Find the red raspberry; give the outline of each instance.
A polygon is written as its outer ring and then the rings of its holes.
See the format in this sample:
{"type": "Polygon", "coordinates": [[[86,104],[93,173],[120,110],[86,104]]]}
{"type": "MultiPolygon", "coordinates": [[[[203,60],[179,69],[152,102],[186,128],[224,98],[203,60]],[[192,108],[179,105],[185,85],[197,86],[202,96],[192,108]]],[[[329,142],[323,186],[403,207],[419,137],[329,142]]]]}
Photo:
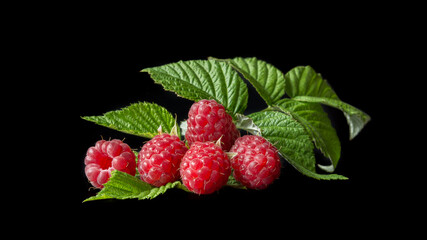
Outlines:
{"type": "Polygon", "coordinates": [[[129,174],[134,176],[136,172],[136,168],[135,155],[131,150],[129,146],[121,141],[116,139],[109,141],[103,140],[97,141],[94,147],[90,147],[88,150],[84,161],[86,166],[85,169],[85,173],[87,177],[93,186],[97,188],[103,188],[103,186],[109,179],[111,175],[111,170],[118,170],[129,174]]]}
{"type": "Polygon", "coordinates": [[[234,170],[233,177],[247,187],[253,189],[264,189],[276,179],[280,174],[281,164],[277,149],[263,137],[252,135],[246,135],[237,139],[230,151],[238,154],[231,159],[231,163],[234,170]]]}
{"type": "Polygon", "coordinates": [[[231,170],[230,162],[226,154],[222,151],[221,147],[212,142],[195,142],[186,153],[182,160],[180,167],[180,172],[183,184],[191,191],[198,194],[209,194],[218,190],[227,183],[231,170]]]}
{"type": "Polygon", "coordinates": [[[221,140],[223,150],[228,151],[231,147],[236,139],[241,135],[234,124],[230,115],[226,113],[225,108],[214,100],[201,100],[198,102],[193,104],[188,114],[187,125],[187,129],[185,137],[190,146],[197,141],[204,142],[211,141],[215,142],[222,136],[221,140]]]}
{"type": "Polygon", "coordinates": [[[177,136],[165,133],[157,135],[145,144],[144,145],[138,155],[138,171],[142,180],[154,186],[159,187],[171,182],[173,182],[179,179],[179,167],[182,158],[188,149],[183,141],[181,141],[177,136]]]}

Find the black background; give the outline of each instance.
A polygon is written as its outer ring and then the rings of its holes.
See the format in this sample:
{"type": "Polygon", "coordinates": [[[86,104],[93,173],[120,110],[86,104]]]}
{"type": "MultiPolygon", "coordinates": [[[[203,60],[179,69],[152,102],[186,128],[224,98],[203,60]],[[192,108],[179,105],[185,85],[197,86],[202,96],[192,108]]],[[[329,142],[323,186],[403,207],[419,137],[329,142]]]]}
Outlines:
{"type": "MultiPolygon", "coordinates": [[[[211,21],[211,31],[202,31],[201,25],[189,23],[187,18],[177,18],[161,23],[158,18],[155,26],[147,19],[142,20],[98,21],[94,19],[70,25],[71,32],[59,36],[63,40],[58,48],[60,71],[55,76],[61,84],[57,84],[54,94],[56,101],[51,101],[46,108],[61,104],[63,109],[52,115],[63,121],[52,121],[51,129],[59,135],[57,143],[61,158],[60,186],[50,190],[50,196],[62,199],[60,208],[70,210],[68,214],[85,216],[81,219],[88,219],[95,214],[107,217],[113,213],[140,216],[142,222],[149,222],[151,218],[161,222],[163,218],[178,219],[191,212],[202,219],[208,216],[199,211],[207,211],[213,215],[233,215],[243,219],[253,213],[268,217],[302,216],[311,215],[313,223],[322,224],[315,216],[331,216],[338,219],[354,218],[369,215],[371,222],[377,216],[389,215],[387,200],[398,194],[402,187],[400,180],[390,176],[387,166],[394,165],[394,157],[384,154],[391,138],[383,139],[389,126],[387,115],[390,111],[384,107],[381,93],[387,92],[389,79],[383,75],[383,59],[393,60],[396,56],[382,44],[384,32],[378,32],[357,21],[347,21],[345,29],[334,23],[319,26],[315,25],[281,24],[273,25],[269,28],[258,25],[258,31],[250,31],[237,24],[211,21]],[[81,116],[98,115],[127,106],[138,101],[154,102],[166,108],[180,120],[185,120],[192,102],[165,91],[151,79],[147,73],[140,73],[141,69],[184,60],[205,59],[210,56],[219,58],[246,57],[256,57],[274,65],[285,73],[295,66],[310,65],[327,80],[342,100],[366,112],[373,118],[354,140],[349,141],[349,129],[344,115],[336,109],[326,108],[341,141],[342,151],[336,173],[349,177],[348,181],[319,181],[302,175],[284,160],[280,178],[267,189],[260,191],[225,188],[211,195],[199,196],[178,190],[171,190],[151,201],[124,200],[107,200],[81,203],[85,199],[96,194],[84,175],[84,159],[87,149],[100,139],[118,138],[123,139],[134,149],[139,149],[146,139],[122,133],[82,120],[81,116]],[[63,150],[68,152],[64,157],[63,150]]],[[[249,100],[246,114],[261,110],[267,106],[248,82],[249,100]]],[[[318,161],[322,161],[322,154],[315,153],[318,161]]],[[[270,23],[281,23],[280,19],[272,19],[270,23]]],[[[197,16],[201,22],[206,16],[197,16]]]]}

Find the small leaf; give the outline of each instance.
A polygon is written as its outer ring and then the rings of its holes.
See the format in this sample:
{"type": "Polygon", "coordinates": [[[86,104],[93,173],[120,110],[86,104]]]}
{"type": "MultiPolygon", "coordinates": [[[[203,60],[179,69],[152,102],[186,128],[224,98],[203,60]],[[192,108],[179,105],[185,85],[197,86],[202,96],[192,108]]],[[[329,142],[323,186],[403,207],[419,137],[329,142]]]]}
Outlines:
{"type": "Polygon", "coordinates": [[[357,135],[370,120],[370,116],[358,109],[340,100],[337,95],[327,82],[327,81],[322,78],[320,74],[316,73],[310,66],[303,67],[299,66],[292,69],[287,73],[285,75],[286,87],[286,93],[293,99],[299,101],[320,103],[340,109],[346,116],[350,131],[350,140],[357,136],[357,135]]]}
{"type": "Polygon", "coordinates": [[[149,184],[142,181],[139,178],[120,171],[114,170],[108,182],[104,184],[104,188],[95,196],[84,200],[84,202],[89,201],[107,199],[131,199],[136,198],[140,200],[147,199],[152,199],[164,193],[169,189],[175,188],[184,190],[188,191],[184,185],[179,181],[173,182],[160,187],[154,187],[149,184]]]}
{"type": "Polygon", "coordinates": [[[247,106],[248,96],[247,86],[239,76],[232,68],[229,64],[221,61],[211,60],[192,60],[190,61],[182,61],[157,67],[143,69],[141,72],[148,72],[153,80],[157,83],[162,85],[165,89],[174,92],[179,96],[195,101],[203,99],[213,99],[224,106],[233,117],[237,113],[243,113],[247,106]]]}
{"type": "Polygon", "coordinates": [[[170,133],[175,123],[175,118],[164,108],[154,103],[140,102],[139,103],[133,104],[120,110],[108,112],[101,116],[90,116],[82,117],[83,119],[94,122],[97,124],[123,132],[134,135],[151,138],[159,134],[158,130],[161,125],[163,131],[170,133]]]}
{"type": "Polygon", "coordinates": [[[126,173],[115,170],[111,172],[111,176],[108,182],[104,184],[104,188],[95,196],[87,199],[84,202],[88,201],[113,198],[118,199],[136,198],[134,197],[138,196],[142,192],[151,190],[152,186],[142,181],[138,178],[130,175],[126,173]]]}
{"type": "Polygon", "coordinates": [[[149,190],[141,192],[137,197],[140,200],[148,199],[152,199],[162,194],[163,194],[168,190],[173,188],[180,189],[185,191],[190,192],[181,182],[182,181],[174,181],[176,182],[171,182],[159,187],[153,187],[149,190]]]}
{"type": "Polygon", "coordinates": [[[181,132],[181,136],[184,140],[185,139],[185,135],[188,127],[187,122],[187,120],[185,120],[181,122],[179,128],[180,126],[181,132]]]}
{"type": "Polygon", "coordinates": [[[174,125],[171,130],[170,133],[170,135],[172,135],[180,137],[179,128],[177,121],[177,119],[175,119],[175,121],[174,125]]]}
{"type": "Polygon", "coordinates": [[[283,112],[271,111],[263,111],[252,114],[248,116],[253,119],[254,123],[261,129],[262,136],[271,142],[279,151],[282,156],[293,166],[300,172],[307,176],[317,179],[330,180],[335,179],[339,179],[343,180],[348,178],[335,174],[319,174],[315,172],[315,159],[313,151],[314,147],[310,137],[302,125],[296,121],[289,115],[283,112]]]}
{"type": "Polygon", "coordinates": [[[283,73],[272,65],[265,62],[254,57],[252,58],[245,58],[237,57],[229,60],[224,60],[229,63],[249,81],[255,88],[260,95],[269,106],[273,104],[283,97],[285,93],[285,81],[283,73]]]}
{"type": "Polygon", "coordinates": [[[337,165],[340,155],[341,147],[340,142],[335,130],[332,126],[327,114],[323,110],[320,104],[316,103],[309,103],[301,102],[290,99],[282,99],[276,103],[277,110],[288,113],[304,127],[317,147],[331,162],[330,166],[318,165],[320,168],[328,172],[333,172],[337,165]]]}

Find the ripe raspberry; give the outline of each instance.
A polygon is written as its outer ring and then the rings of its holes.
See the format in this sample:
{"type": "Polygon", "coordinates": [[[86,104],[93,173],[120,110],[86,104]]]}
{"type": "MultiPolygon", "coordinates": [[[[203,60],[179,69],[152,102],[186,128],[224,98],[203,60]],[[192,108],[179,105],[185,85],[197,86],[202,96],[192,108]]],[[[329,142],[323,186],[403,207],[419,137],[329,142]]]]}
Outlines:
{"type": "Polygon", "coordinates": [[[218,190],[227,183],[231,170],[230,162],[226,154],[222,151],[221,147],[212,142],[194,142],[183,158],[180,167],[180,172],[183,184],[191,191],[198,194],[209,194],[218,190]]]}
{"type": "Polygon", "coordinates": [[[97,141],[94,147],[90,147],[88,150],[84,161],[86,166],[85,169],[85,173],[87,177],[93,186],[97,188],[103,188],[103,186],[109,179],[111,175],[111,170],[118,170],[129,174],[134,176],[136,172],[136,167],[135,156],[128,145],[119,140],[115,139],[110,141],[103,140],[97,141]]]}
{"type": "Polygon", "coordinates": [[[142,180],[154,186],[159,187],[168,183],[173,182],[179,179],[179,167],[182,158],[188,149],[183,141],[181,141],[177,136],[164,133],[156,136],[145,144],[144,145],[138,155],[138,171],[142,180]]]}
{"type": "Polygon", "coordinates": [[[187,129],[185,137],[190,146],[197,141],[203,142],[212,141],[217,141],[222,135],[221,141],[223,150],[228,151],[231,147],[236,139],[241,135],[234,124],[230,115],[226,113],[225,108],[214,100],[201,100],[198,102],[193,104],[188,114],[187,125],[187,129]]]}
{"type": "Polygon", "coordinates": [[[280,173],[281,164],[277,149],[263,137],[252,135],[246,135],[237,139],[230,151],[238,154],[231,159],[231,163],[234,170],[233,177],[247,187],[253,189],[264,189],[276,179],[279,177],[280,173]]]}

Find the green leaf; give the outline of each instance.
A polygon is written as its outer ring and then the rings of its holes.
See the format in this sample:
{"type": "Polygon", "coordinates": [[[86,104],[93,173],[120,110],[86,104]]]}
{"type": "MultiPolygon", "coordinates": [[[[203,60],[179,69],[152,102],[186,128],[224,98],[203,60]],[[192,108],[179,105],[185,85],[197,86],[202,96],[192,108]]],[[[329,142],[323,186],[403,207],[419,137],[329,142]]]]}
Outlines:
{"type": "Polygon", "coordinates": [[[254,57],[252,58],[246,58],[236,57],[236,58],[225,60],[229,63],[249,81],[255,88],[260,95],[269,106],[273,104],[283,97],[285,93],[285,81],[283,73],[272,65],[265,62],[254,57]]]}
{"type": "Polygon", "coordinates": [[[315,159],[313,151],[314,146],[309,135],[301,124],[295,120],[289,115],[285,113],[276,111],[263,111],[252,114],[248,116],[253,119],[254,123],[261,129],[262,136],[269,140],[279,151],[286,160],[299,171],[305,175],[313,178],[326,180],[339,179],[343,180],[348,178],[335,174],[319,174],[315,172],[315,159]]]}
{"type": "Polygon", "coordinates": [[[174,181],[176,182],[171,182],[159,187],[153,187],[150,189],[142,192],[136,197],[140,200],[147,199],[152,199],[160,195],[165,193],[168,190],[173,188],[180,189],[185,191],[190,192],[182,183],[181,181],[174,181]]]}
{"type": "Polygon", "coordinates": [[[328,172],[333,172],[335,169],[339,160],[341,148],[340,142],[335,130],[332,126],[330,120],[320,104],[316,103],[309,103],[301,102],[290,99],[282,99],[276,103],[276,108],[279,110],[289,114],[303,126],[309,134],[316,146],[331,162],[330,166],[318,165],[320,168],[328,172]]]}
{"type": "Polygon", "coordinates": [[[118,199],[136,198],[141,192],[148,191],[153,187],[148,184],[142,181],[138,178],[130,175],[126,173],[115,170],[112,173],[110,178],[108,182],[104,184],[104,188],[95,196],[87,199],[84,202],[88,201],[113,198],[118,199]]]}
{"type": "Polygon", "coordinates": [[[157,67],[143,69],[142,72],[148,72],[156,83],[161,84],[165,90],[173,91],[179,96],[195,101],[203,99],[213,99],[224,106],[233,117],[237,113],[243,113],[247,106],[248,96],[247,86],[239,76],[237,72],[233,70],[231,66],[225,62],[213,60],[192,60],[190,61],[182,61],[157,67]]]}
{"type": "Polygon", "coordinates": [[[139,178],[120,171],[114,170],[108,182],[104,184],[104,188],[95,196],[84,200],[84,202],[89,201],[107,199],[137,199],[141,200],[146,199],[152,199],[164,193],[169,189],[175,188],[187,191],[189,190],[179,181],[173,182],[160,187],[154,187],[149,184],[142,181],[139,178]]]}
{"type": "Polygon", "coordinates": [[[286,93],[293,99],[299,101],[320,103],[337,108],[344,112],[345,115],[350,128],[350,140],[357,136],[357,135],[370,120],[370,116],[358,109],[340,100],[337,95],[327,82],[327,81],[322,78],[320,74],[316,73],[312,67],[308,66],[304,67],[300,66],[292,69],[287,73],[285,74],[285,78],[286,86],[285,84],[286,93]]]}
{"type": "Polygon", "coordinates": [[[163,131],[170,133],[175,123],[175,118],[164,108],[154,103],[140,102],[131,105],[120,110],[112,111],[108,112],[101,116],[91,116],[81,117],[84,119],[106,127],[130,134],[150,138],[152,138],[157,135],[159,126],[162,126],[163,131]]]}

